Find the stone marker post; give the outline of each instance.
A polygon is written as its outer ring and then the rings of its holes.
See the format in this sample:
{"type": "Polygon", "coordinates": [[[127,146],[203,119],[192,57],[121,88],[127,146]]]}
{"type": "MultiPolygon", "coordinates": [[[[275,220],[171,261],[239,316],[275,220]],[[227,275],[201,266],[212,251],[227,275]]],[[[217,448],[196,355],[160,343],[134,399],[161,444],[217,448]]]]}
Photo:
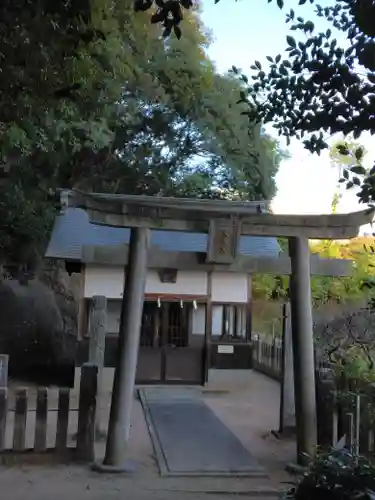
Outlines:
{"type": "Polygon", "coordinates": [[[280,411],[279,434],[289,434],[295,431],[296,424],[295,413],[294,371],[293,366],[293,349],[291,323],[291,318],[290,303],[283,304],[283,317],[282,360],[282,375],[281,386],[280,411]]]}
{"type": "Polygon", "coordinates": [[[8,374],[9,356],[6,354],[1,354],[0,357],[0,451],[4,450],[6,446],[6,427],[8,404],[8,374]]]}
{"type": "Polygon", "coordinates": [[[105,351],[106,330],[107,320],[107,298],[104,296],[93,296],[92,299],[90,311],[89,326],[89,361],[98,367],[97,390],[97,400],[96,421],[95,430],[97,439],[104,437],[106,433],[102,425],[100,413],[102,409],[104,401],[103,386],[103,375],[105,351]]]}

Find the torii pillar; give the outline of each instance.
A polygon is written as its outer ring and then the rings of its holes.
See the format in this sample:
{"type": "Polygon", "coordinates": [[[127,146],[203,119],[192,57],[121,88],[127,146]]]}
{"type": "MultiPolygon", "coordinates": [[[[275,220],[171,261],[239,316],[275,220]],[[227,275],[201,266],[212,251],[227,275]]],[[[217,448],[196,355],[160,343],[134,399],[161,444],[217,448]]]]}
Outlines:
{"type": "Polygon", "coordinates": [[[289,252],[291,260],[290,290],[291,308],[294,379],[294,386],[297,434],[297,461],[299,465],[306,465],[310,456],[314,457],[317,445],[316,397],[315,388],[315,368],[312,309],[310,257],[308,238],[304,236],[289,238],[289,252]]]}
{"type": "Polygon", "coordinates": [[[150,229],[142,227],[136,227],[131,230],[127,272],[125,277],[119,334],[119,341],[112,396],[105,456],[102,464],[95,464],[94,468],[99,471],[106,472],[130,472],[134,470],[134,465],[128,461],[127,446],[131,424],[131,414],[133,405],[135,381],[139,347],[145,288],[147,275],[147,258],[150,245],[151,233],[150,229]]]}

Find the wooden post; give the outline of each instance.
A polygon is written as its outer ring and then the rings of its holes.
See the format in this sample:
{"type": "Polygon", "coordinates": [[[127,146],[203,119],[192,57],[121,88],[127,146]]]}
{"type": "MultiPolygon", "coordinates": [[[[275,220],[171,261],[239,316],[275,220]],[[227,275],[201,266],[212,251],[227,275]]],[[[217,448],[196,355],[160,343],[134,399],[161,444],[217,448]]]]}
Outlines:
{"type": "Polygon", "coordinates": [[[297,460],[299,465],[305,465],[308,460],[307,457],[314,457],[316,452],[317,439],[315,369],[311,290],[310,275],[310,254],[308,241],[307,237],[290,237],[289,242],[289,249],[291,260],[291,275],[290,280],[291,302],[292,334],[294,373],[294,380],[297,438],[297,460]]]}
{"type": "Polygon", "coordinates": [[[27,412],[28,395],[27,388],[21,388],[16,391],[15,396],[14,428],[13,429],[13,449],[16,451],[24,451],[26,444],[26,434],[27,412]]]}
{"type": "Polygon", "coordinates": [[[8,376],[9,356],[6,354],[0,354],[0,451],[5,449],[6,445],[6,425],[7,421],[8,401],[8,376]]]}
{"type": "Polygon", "coordinates": [[[140,227],[131,229],[129,257],[123,296],[119,336],[118,357],[115,372],[105,456],[102,467],[98,465],[97,469],[109,472],[116,472],[129,470],[129,466],[126,462],[127,444],[129,439],[132,407],[134,392],[142,318],[147,272],[147,256],[150,245],[151,233],[149,229],[140,227]]]}
{"type": "Polygon", "coordinates": [[[262,346],[262,342],[259,336],[258,334],[257,345],[257,359],[258,369],[262,363],[263,355],[262,346]]]}
{"type": "Polygon", "coordinates": [[[47,448],[47,425],[48,403],[48,390],[45,386],[37,389],[36,414],[35,428],[34,447],[34,452],[44,452],[47,448]]]}
{"type": "Polygon", "coordinates": [[[81,263],[81,270],[79,278],[79,295],[80,297],[78,301],[77,320],[77,325],[78,331],[77,340],[82,342],[87,335],[87,311],[86,313],[87,302],[84,291],[86,273],[85,264],[81,263]]]}
{"type": "Polygon", "coordinates": [[[7,420],[8,398],[8,388],[2,386],[0,389],[0,452],[6,448],[6,427],[7,420]]]}
{"type": "Polygon", "coordinates": [[[98,367],[97,392],[96,432],[96,439],[105,437],[106,433],[102,428],[101,415],[100,415],[103,404],[103,375],[105,351],[107,316],[107,298],[104,296],[93,296],[92,299],[90,311],[89,328],[89,361],[98,367]]]}
{"type": "Polygon", "coordinates": [[[374,449],[374,431],[371,427],[368,432],[368,451],[372,453],[373,453],[374,449]]]}
{"type": "Polygon", "coordinates": [[[347,413],[348,429],[348,439],[347,444],[351,453],[355,452],[354,448],[355,444],[355,426],[354,415],[351,411],[351,413],[347,413]]]}
{"type": "Polygon", "coordinates": [[[275,378],[280,377],[280,374],[278,362],[278,351],[279,349],[277,345],[277,341],[276,337],[274,337],[272,347],[272,353],[274,370],[275,378]]]}
{"type": "Polygon", "coordinates": [[[360,451],[360,440],[361,418],[361,398],[360,394],[357,394],[355,398],[355,454],[357,459],[358,459],[360,451]]]}
{"type": "Polygon", "coordinates": [[[337,445],[338,439],[338,424],[339,420],[338,415],[338,408],[337,393],[335,390],[333,393],[332,401],[333,399],[333,403],[332,424],[332,443],[331,443],[333,447],[337,445]]]}
{"type": "Polygon", "coordinates": [[[251,275],[248,275],[247,280],[247,298],[245,316],[245,332],[246,342],[250,342],[252,339],[252,279],[251,275]]]}
{"type": "Polygon", "coordinates": [[[96,407],[97,385],[97,378],[98,370],[97,366],[91,363],[85,363],[81,369],[80,389],[79,398],[79,404],[78,427],[76,442],[77,458],[82,461],[91,462],[95,460],[95,452],[94,448],[95,444],[95,421],[96,407]]]}
{"type": "Polygon", "coordinates": [[[8,385],[8,373],[9,359],[9,355],[5,354],[0,354],[0,387],[7,387],[8,385]]]}
{"type": "Polygon", "coordinates": [[[59,388],[58,407],[57,423],[56,438],[56,448],[59,453],[65,453],[67,446],[67,441],[69,418],[70,389],[66,388],[59,388]]]}
{"type": "Polygon", "coordinates": [[[205,310],[205,345],[204,380],[207,384],[209,375],[209,370],[211,363],[211,351],[212,329],[213,314],[212,301],[212,274],[210,271],[207,276],[207,298],[205,310]]]}
{"type": "Polygon", "coordinates": [[[283,324],[282,339],[281,382],[280,411],[279,434],[294,432],[296,423],[295,416],[295,405],[294,382],[293,357],[292,337],[291,324],[290,304],[283,304],[283,324]]]}
{"type": "Polygon", "coordinates": [[[162,381],[165,381],[167,374],[167,353],[168,347],[169,325],[169,316],[170,306],[169,302],[162,302],[161,307],[161,329],[160,333],[161,347],[161,372],[160,376],[162,381]]]}

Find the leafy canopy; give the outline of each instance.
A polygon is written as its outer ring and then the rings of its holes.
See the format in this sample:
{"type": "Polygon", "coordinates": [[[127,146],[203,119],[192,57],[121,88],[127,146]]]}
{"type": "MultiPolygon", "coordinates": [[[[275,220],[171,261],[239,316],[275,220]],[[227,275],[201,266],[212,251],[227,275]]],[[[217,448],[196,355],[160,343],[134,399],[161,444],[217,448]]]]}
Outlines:
{"type": "MultiPolygon", "coordinates": [[[[290,26],[290,33],[286,39],[286,55],[267,56],[270,66],[264,69],[257,60],[251,67],[254,73],[252,77],[253,83],[242,97],[249,107],[247,113],[250,119],[255,121],[272,122],[279,134],[285,136],[289,142],[291,136],[300,139],[309,151],[319,153],[328,146],[326,139],[327,134],[341,133],[345,136],[351,134],[355,140],[364,132],[375,133],[375,32],[372,20],[375,15],[375,2],[371,0],[337,0],[330,6],[322,6],[314,0],[310,0],[318,17],[324,19],[333,26],[324,32],[317,32],[313,22],[302,18],[292,8],[286,15],[286,21],[290,26]],[[343,33],[348,43],[342,47],[334,36],[334,31],[343,33]]],[[[350,156],[349,167],[344,170],[344,177],[349,188],[355,185],[362,185],[358,196],[360,202],[369,203],[373,201],[375,194],[375,167],[368,172],[362,165],[364,151],[360,148],[350,152],[343,144],[341,154],[350,156]]],[[[278,1],[279,8],[283,8],[283,1],[278,1]]],[[[307,0],[299,0],[299,5],[305,4],[307,0]]]]}
{"type": "MultiPolygon", "coordinates": [[[[375,0],[332,0],[331,5],[321,5],[318,0],[298,0],[297,5],[311,4],[317,16],[332,26],[323,32],[317,32],[313,21],[300,17],[294,8],[286,13],[286,21],[290,27],[290,33],[286,39],[286,53],[266,57],[270,65],[266,68],[257,60],[251,67],[254,72],[251,85],[242,92],[239,102],[246,104],[249,108],[245,111],[251,122],[272,123],[279,133],[288,139],[295,137],[303,141],[307,149],[318,154],[327,147],[326,134],[352,134],[355,140],[363,132],[375,133],[375,23],[375,0]],[[333,32],[340,32],[348,43],[341,46],[333,32]]],[[[375,167],[368,172],[361,166],[362,158],[359,149],[355,154],[356,164],[345,175],[350,187],[358,182],[350,177],[357,174],[362,187],[358,196],[360,202],[371,203],[375,198],[375,167]]],[[[165,3],[160,1],[156,2],[158,10],[152,21],[164,24],[166,37],[170,34],[173,26],[178,26],[183,16],[183,9],[191,6],[190,2],[174,0],[165,3]]],[[[153,6],[153,0],[136,0],[135,7],[139,10],[147,10],[153,6]]],[[[266,0],[270,3],[274,1],[280,9],[284,8],[284,0],[266,0]]],[[[241,74],[242,81],[247,84],[248,78],[241,74]]],[[[233,67],[233,72],[238,75],[238,70],[233,67]]]]}
{"type": "Polygon", "coordinates": [[[110,72],[103,67],[100,60],[111,37],[105,35],[102,24],[95,22],[94,10],[99,10],[98,2],[76,1],[57,2],[21,0],[15,2],[7,0],[1,3],[0,11],[1,59],[2,77],[0,81],[0,152],[3,165],[12,164],[21,157],[29,156],[36,152],[64,152],[67,148],[74,151],[84,143],[93,147],[106,145],[111,139],[104,112],[105,102],[102,98],[104,88],[110,80],[110,72]],[[97,101],[97,106],[93,109],[88,100],[88,91],[97,101]]]}
{"type": "Polygon", "coordinates": [[[137,194],[252,199],[271,199],[276,189],[274,178],[283,154],[276,140],[266,135],[256,123],[251,126],[238,103],[244,85],[232,75],[219,75],[205,53],[211,39],[201,21],[198,7],[187,11],[182,25],[184,37],[163,39],[159,23],[150,25],[154,11],[134,14],[133,0],[92,0],[82,4],[77,12],[75,0],[56,6],[42,1],[36,6],[29,0],[21,0],[10,4],[5,24],[0,26],[3,36],[0,47],[8,56],[6,63],[8,81],[0,80],[0,152],[2,164],[10,167],[7,183],[0,186],[0,261],[10,258],[21,263],[34,257],[34,248],[47,239],[54,213],[51,195],[57,187],[137,194]]]}

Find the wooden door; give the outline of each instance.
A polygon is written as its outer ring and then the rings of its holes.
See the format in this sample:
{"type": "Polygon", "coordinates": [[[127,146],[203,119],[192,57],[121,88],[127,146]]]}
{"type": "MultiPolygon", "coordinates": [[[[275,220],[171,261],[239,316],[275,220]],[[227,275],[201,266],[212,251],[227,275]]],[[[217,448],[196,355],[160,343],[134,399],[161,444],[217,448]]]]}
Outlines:
{"type": "Polygon", "coordinates": [[[191,304],[184,304],[182,308],[180,303],[170,303],[168,313],[168,323],[167,332],[164,338],[166,342],[165,347],[165,379],[166,383],[186,384],[200,384],[204,383],[204,338],[203,335],[201,344],[191,345],[190,339],[191,325],[191,315],[193,311],[191,304]]]}
{"type": "Polygon", "coordinates": [[[162,379],[162,348],[160,340],[160,310],[155,302],[144,302],[142,322],[138,360],[136,379],[137,384],[161,383],[162,379]]]}
{"type": "Polygon", "coordinates": [[[180,302],[162,302],[160,308],[153,302],[145,302],[143,315],[137,371],[137,384],[144,384],[204,384],[204,335],[201,344],[195,342],[194,345],[190,345],[191,316],[192,308],[190,304],[186,304],[181,308],[180,302]]]}

